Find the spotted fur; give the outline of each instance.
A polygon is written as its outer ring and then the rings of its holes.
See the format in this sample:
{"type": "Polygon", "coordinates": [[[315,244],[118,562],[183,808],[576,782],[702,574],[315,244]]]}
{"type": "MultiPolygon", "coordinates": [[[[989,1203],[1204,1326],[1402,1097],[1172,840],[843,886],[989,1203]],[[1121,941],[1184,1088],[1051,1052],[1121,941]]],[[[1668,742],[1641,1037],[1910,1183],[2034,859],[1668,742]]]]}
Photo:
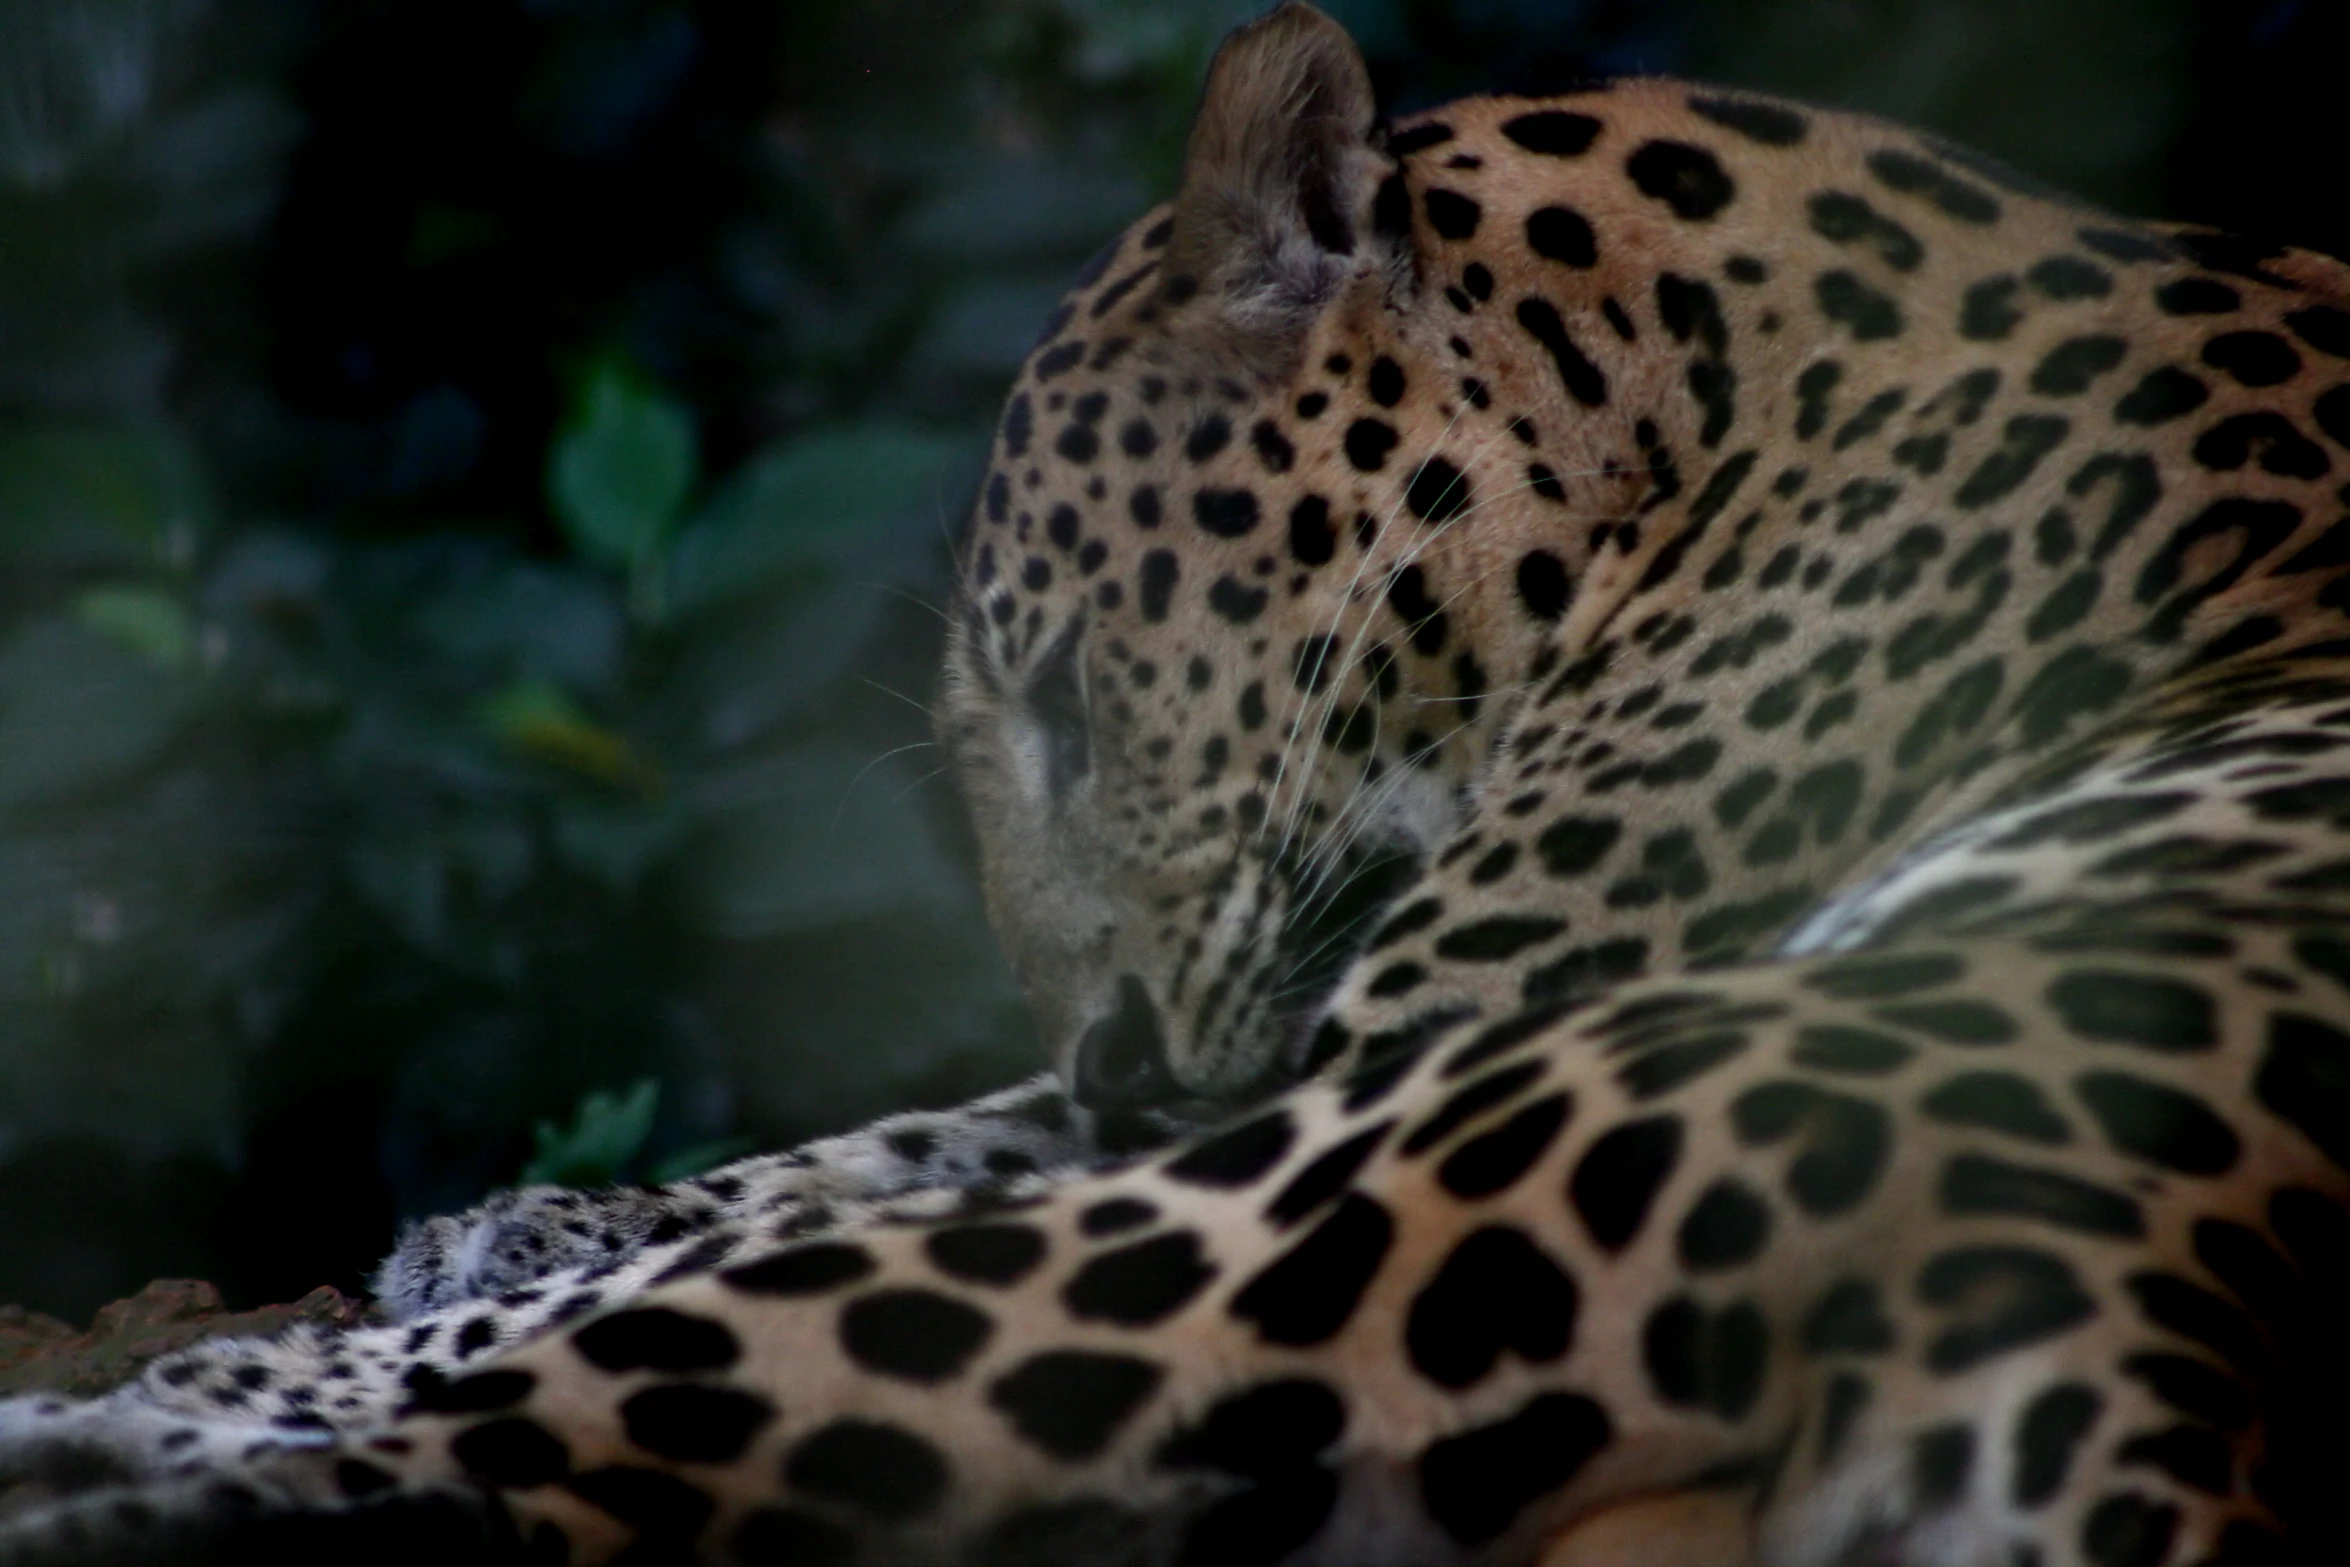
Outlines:
{"type": "MultiPolygon", "coordinates": [[[[985,1162],[855,1143],[815,1219],[799,1187],[609,1198],[571,1243],[547,1194],[425,1232],[394,1291],[436,1335],[468,1313],[508,1348],[445,1361],[354,1335],[406,1382],[399,1415],[266,1435],[210,1406],[197,1460],[159,1455],[166,1394],[0,1412],[0,1470],[19,1481],[0,1543],[29,1562],[200,1541],[504,1552],[543,1561],[1694,1564],[2157,1567],[2341,1560],[2350,1539],[2325,1486],[2350,1369],[2350,546],[2350,273],[2322,257],[2105,217],[1900,127],[1672,82],[1627,82],[1551,100],[1475,99],[1381,128],[1352,45],[1313,10],[1286,4],[1218,55],[1177,198],[1113,243],[1054,317],[1009,399],[967,547],[941,720],[981,834],[990,907],[1070,1090],[1036,1162],[1067,1172],[1136,1113],[1222,1122],[1123,1168],[973,1183],[985,1162]],[[576,1315],[538,1302],[605,1272],[576,1315]]],[[[228,1378],[286,1362],[226,1349],[228,1378]]]]}

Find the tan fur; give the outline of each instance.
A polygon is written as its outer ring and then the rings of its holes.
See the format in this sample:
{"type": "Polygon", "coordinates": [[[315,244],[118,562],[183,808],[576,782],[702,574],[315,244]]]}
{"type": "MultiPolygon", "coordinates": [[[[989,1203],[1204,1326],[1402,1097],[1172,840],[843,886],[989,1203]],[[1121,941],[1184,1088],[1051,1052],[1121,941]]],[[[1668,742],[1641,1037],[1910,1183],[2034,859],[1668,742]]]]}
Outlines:
{"type": "Polygon", "coordinates": [[[1698,1492],[1636,1499],[1592,1516],[1550,1540],[1531,1567],[1747,1567],[1750,1518],[1738,1498],[1720,1493],[1698,1492]]]}
{"type": "Polygon", "coordinates": [[[1218,51],[1187,149],[1168,252],[1170,270],[1195,278],[1218,304],[1218,346],[1252,373],[1277,377],[1292,368],[1299,329],[1322,309],[1350,267],[1344,255],[1331,253],[1312,231],[1312,224],[1336,225],[1352,243],[1365,242],[1375,158],[1365,141],[1374,113],[1368,74],[1344,31],[1309,7],[1290,5],[1235,33],[1218,51]]]}
{"type": "Polygon", "coordinates": [[[483,1489],[554,1554],[835,1562],[1340,1567],[2253,1567],[2350,1540],[2314,1481],[2341,1404],[2339,1255],[2350,1232],[2350,530],[2350,270],[2319,258],[2126,222],[2023,188],[1900,126],[1657,80],[1539,100],[1474,98],[1372,133],[1361,61],[1318,12],[1285,5],[1219,53],[1176,203],[1139,221],[1058,316],[1012,393],[965,555],[941,711],[980,840],[990,910],[1061,1071],[1095,1104],[1241,1117],[1172,1154],[1063,1180],[979,1217],[897,1213],[776,1254],[739,1250],[494,1359],[387,1432],[261,1471],[287,1505],[483,1489]]]}

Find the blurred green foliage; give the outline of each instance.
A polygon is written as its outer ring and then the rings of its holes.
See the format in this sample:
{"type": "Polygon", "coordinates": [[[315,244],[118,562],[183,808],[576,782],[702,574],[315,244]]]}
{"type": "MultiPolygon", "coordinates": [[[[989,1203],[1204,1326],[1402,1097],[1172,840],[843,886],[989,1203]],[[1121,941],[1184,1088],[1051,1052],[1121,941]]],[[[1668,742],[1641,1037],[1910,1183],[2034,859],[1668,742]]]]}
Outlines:
{"type": "Polygon", "coordinates": [[[568,542],[579,559],[623,573],[632,580],[639,598],[659,602],[659,561],[697,478],[698,444],[692,414],[676,399],[610,360],[596,364],[583,379],[572,410],[550,448],[546,498],[568,542]]]}
{"type": "MultiPolygon", "coordinates": [[[[0,1214],[0,1295],[71,1315],[158,1272],[204,1273],[246,1301],[355,1281],[403,1215],[455,1206],[513,1178],[654,1179],[746,1136],[773,1145],[908,1103],[943,1103],[1033,1068],[1027,1024],[978,915],[966,848],[925,717],[954,532],[1005,380],[1081,259],[1172,185],[1201,68],[1243,0],[0,0],[0,1214]]],[[[2249,140],[2293,102],[2242,62],[2321,58],[2299,5],[2100,0],[2060,22],[1982,0],[1332,0],[1399,109],[1482,88],[1538,90],[1617,70],[1680,68],[1909,114],[2103,198],[2217,217],[2259,193],[2241,158],[2187,189],[2198,126],[2249,140]]]]}
{"type": "Polygon", "coordinates": [[[752,1139],[740,1137],[719,1139],[680,1149],[654,1163],[644,1162],[659,1100],[659,1083],[644,1077],[619,1094],[595,1089],[581,1097],[568,1124],[542,1120],[533,1123],[533,1155],[517,1177],[517,1183],[599,1186],[637,1179],[656,1184],[683,1179],[751,1151],[752,1139]]]}
{"type": "Polygon", "coordinates": [[[534,1153],[519,1177],[520,1184],[606,1185],[620,1181],[642,1151],[651,1133],[659,1092],[657,1080],[644,1077],[621,1094],[592,1090],[580,1100],[568,1125],[540,1119],[533,1126],[534,1153]]]}
{"type": "Polygon", "coordinates": [[[924,716],[948,551],[1002,382],[1069,271],[1166,181],[1198,64],[1231,15],[1114,5],[740,7],[639,0],[342,6],[183,0],[0,0],[0,883],[0,1153],[23,1184],[127,1190],[136,1224],[63,1223],[0,1260],[0,1294],[76,1311],[162,1267],[195,1268],[262,1295],[351,1274],[387,1241],[392,1215],[452,1206],[510,1179],[658,1178],[759,1137],[789,1140],[909,1101],[946,1101],[1030,1068],[1024,1021],[983,926],[924,716]],[[202,1202],[154,1201],[157,1170],[202,1202]]]}

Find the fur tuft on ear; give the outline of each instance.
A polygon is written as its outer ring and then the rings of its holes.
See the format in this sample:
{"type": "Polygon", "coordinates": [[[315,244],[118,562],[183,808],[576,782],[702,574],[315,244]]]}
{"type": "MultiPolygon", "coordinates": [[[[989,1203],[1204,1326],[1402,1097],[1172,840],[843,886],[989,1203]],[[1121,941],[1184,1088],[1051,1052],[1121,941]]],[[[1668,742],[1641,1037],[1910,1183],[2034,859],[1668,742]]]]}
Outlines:
{"type": "Polygon", "coordinates": [[[1293,352],[1305,329],[1350,275],[1365,265],[1373,200],[1388,163],[1372,139],[1375,106],[1364,61],[1344,29],[1312,6],[1292,0],[1229,36],[1216,53],[1187,147],[1167,265],[1169,276],[1188,276],[1264,368],[1271,369],[1293,352]]]}

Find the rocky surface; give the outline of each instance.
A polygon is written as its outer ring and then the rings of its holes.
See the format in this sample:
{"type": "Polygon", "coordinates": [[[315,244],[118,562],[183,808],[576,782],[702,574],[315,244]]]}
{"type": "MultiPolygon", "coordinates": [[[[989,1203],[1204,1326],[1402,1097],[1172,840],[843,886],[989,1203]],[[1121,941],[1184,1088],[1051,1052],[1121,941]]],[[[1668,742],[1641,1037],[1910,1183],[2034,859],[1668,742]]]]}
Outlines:
{"type": "Polygon", "coordinates": [[[152,1281],[136,1295],[101,1306],[85,1332],[59,1319],[14,1305],[0,1305],[0,1397],[47,1391],[88,1398],[130,1379],[151,1359],[214,1335],[266,1335],[300,1322],[349,1327],[361,1319],[365,1307],[325,1285],[292,1302],[236,1312],[228,1311],[218,1289],[205,1281],[168,1279],[152,1281]]]}

